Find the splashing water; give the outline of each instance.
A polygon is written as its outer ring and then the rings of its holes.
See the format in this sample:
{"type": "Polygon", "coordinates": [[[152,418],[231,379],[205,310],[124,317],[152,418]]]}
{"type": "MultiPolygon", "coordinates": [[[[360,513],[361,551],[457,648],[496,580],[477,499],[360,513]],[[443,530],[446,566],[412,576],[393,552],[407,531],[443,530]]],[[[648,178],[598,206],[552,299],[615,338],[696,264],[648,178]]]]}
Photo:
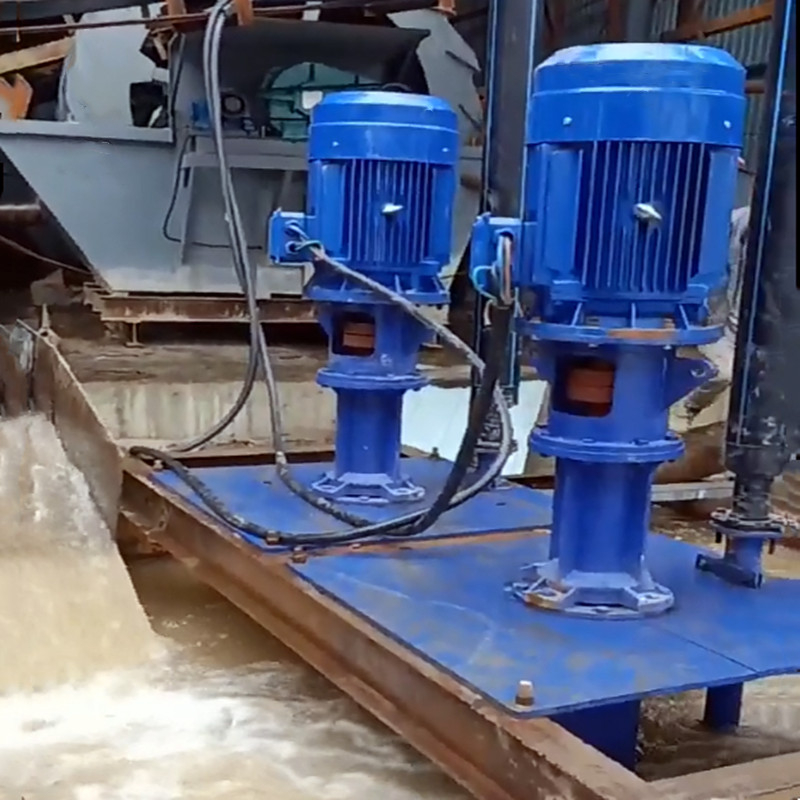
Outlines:
{"type": "Polygon", "coordinates": [[[324,680],[303,666],[258,626],[197,581],[180,565],[171,561],[143,562],[132,567],[133,581],[93,504],[83,477],[69,462],[53,427],[39,415],[0,421],[0,800],[232,800],[396,800],[464,800],[465,795],[422,758],[356,708],[324,680]],[[136,591],[150,614],[154,633],[136,591]]]}
{"type": "Polygon", "coordinates": [[[69,462],[52,425],[40,416],[28,416],[0,423],[0,640],[3,652],[0,661],[0,691],[37,689],[84,678],[103,668],[139,665],[155,655],[157,644],[113,540],[90,499],[88,488],[80,472],[69,462]]]}

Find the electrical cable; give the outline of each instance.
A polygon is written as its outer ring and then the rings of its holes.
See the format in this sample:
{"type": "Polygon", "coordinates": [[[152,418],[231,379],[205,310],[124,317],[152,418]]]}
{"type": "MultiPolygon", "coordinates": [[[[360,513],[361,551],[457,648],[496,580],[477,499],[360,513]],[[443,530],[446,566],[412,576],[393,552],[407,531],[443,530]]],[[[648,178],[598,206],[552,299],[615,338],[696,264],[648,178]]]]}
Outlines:
{"type": "MultiPolygon", "coordinates": [[[[227,163],[218,102],[219,94],[218,58],[213,57],[218,53],[222,30],[232,4],[222,1],[212,11],[204,40],[204,61],[208,104],[213,124],[214,139],[218,152],[226,213],[226,219],[229,223],[236,270],[242,282],[250,310],[255,304],[255,296],[242,245],[244,240],[238,208],[227,163]]],[[[279,474],[289,488],[318,508],[329,513],[329,507],[333,508],[333,516],[356,526],[368,524],[368,521],[343,511],[326,499],[312,494],[291,476],[283,447],[282,422],[276,386],[263,331],[257,321],[257,316],[251,315],[256,321],[256,341],[264,370],[270,400],[277,465],[279,474]]],[[[441,338],[474,358],[473,365],[483,370],[483,362],[447,329],[430,321],[412,304],[374,281],[328,258],[316,247],[315,255],[363,286],[386,296],[390,301],[400,304],[423,324],[432,327],[441,338]]],[[[506,426],[507,449],[501,447],[497,461],[484,477],[487,484],[499,474],[510,450],[510,417],[506,426]]],[[[473,488],[477,493],[485,482],[480,479],[473,488]]]]}
{"type": "Polygon", "coordinates": [[[88,268],[75,266],[49,257],[35,251],[12,239],[0,234],[0,244],[19,253],[32,258],[47,266],[74,272],[85,277],[91,275],[91,271],[88,268]]]}
{"type": "MultiPolygon", "coordinates": [[[[369,520],[339,508],[330,500],[313,493],[295,479],[290,470],[286,453],[281,405],[270,356],[260,319],[255,284],[256,280],[255,269],[248,257],[245,235],[225,148],[220,101],[219,53],[222,34],[228,16],[232,13],[233,5],[229,0],[219,0],[210,13],[203,42],[203,70],[207,104],[211,121],[212,135],[218,161],[222,193],[235,270],[246,300],[250,322],[251,346],[256,352],[258,361],[262,369],[268,395],[276,470],[281,481],[294,493],[316,508],[350,525],[357,526],[368,524],[369,520]]],[[[209,439],[207,433],[191,444],[209,439]]],[[[246,394],[240,391],[239,400],[246,394]]]]}
{"type": "MultiPolygon", "coordinates": [[[[273,546],[315,546],[343,544],[383,535],[401,538],[417,535],[431,526],[443,512],[464,503],[496,478],[496,470],[491,467],[473,483],[459,492],[455,492],[460,481],[456,479],[456,464],[466,472],[474,445],[469,435],[465,435],[454,465],[443,489],[430,508],[383,522],[366,524],[349,531],[330,531],[311,534],[289,534],[262,526],[232,512],[212,490],[177,459],[158,450],[141,446],[131,448],[131,455],[145,457],[161,463],[187,485],[214,515],[233,528],[273,546]]],[[[502,413],[509,414],[502,391],[498,391],[497,378],[502,359],[494,356],[486,368],[471,415],[469,430],[476,439],[480,429],[481,410],[485,411],[493,398],[498,403],[502,413]]],[[[504,309],[504,321],[491,331],[489,352],[497,357],[497,348],[504,349],[512,314],[510,309],[504,309]]],[[[496,460],[504,464],[507,456],[502,457],[503,444],[496,460]]]]}
{"type": "MultiPolygon", "coordinates": [[[[178,152],[170,194],[165,215],[162,221],[161,230],[162,237],[168,241],[179,244],[185,244],[182,239],[170,233],[169,228],[177,203],[180,190],[181,176],[183,169],[183,160],[187,153],[190,143],[195,136],[191,133],[187,132],[178,152]]],[[[219,243],[192,240],[185,243],[186,245],[194,247],[205,247],[211,249],[220,249],[229,250],[231,245],[219,243]]],[[[260,250],[260,246],[248,245],[248,250],[260,250]]]]}
{"type": "MultiPolygon", "coordinates": [[[[215,514],[232,526],[274,544],[311,544],[349,541],[394,531],[399,535],[413,535],[430,526],[447,509],[466,501],[492,482],[500,473],[511,451],[511,426],[509,410],[493,369],[488,369],[476,353],[445,327],[429,319],[412,303],[381,284],[329,257],[317,244],[304,239],[301,231],[296,232],[301,239],[300,247],[308,247],[316,261],[321,262],[363,287],[399,306],[451,346],[463,353],[482,376],[482,403],[476,403],[456,461],[443,488],[430,508],[408,514],[386,522],[374,523],[338,508],[329,500],[312,493],[291,475],[284,447],[283,428],[277,387],[263,330],[259,321],[256,297],[254,269],[249,263],[241,218],[226,157],[219,104],[219,48],[223,28],[232,8],[231,0],[220,0],[210,12],[203,43],[203,60],[207,99],[219,164],[226,222],[229,229],[235,269],[246,297],[251,319],[251,346],[263,370],[269,397],[277,473],[288,488],[315,507],[357,528],[347,532],[338,531],[309,535],[286,534],[256,525],[230,512],[207,486],[175,459],[163,452],[143,447],[131,448],[131,454],[159,460],[179,476],[215,514]],[[493,399],[500,411],[503,435],[496,459],[478,479],[460,492],[456,491],[465,477],[477,439],[479,421],[488,411],[493,399]]],[[[511,309],[498,329],[507,335],[511,317],[511,309]]]]}
{"type": "MultiPolygon", "coordinates": [[[[171,445],[170,450],[180,453],[189,452],[205,445],[229,427],[243,409],[252,393],[257,378],[259,358],[258,348],[253,346],[253,335],[254,323],[261,330],[260,317],[256,303],[255,317],[252,313],[252,309],[248,308],[250,328],[250,343],[246,373],[238,396],[224,416],[207,431],[192,440],[171,445]]],[[[247,283],[246,269],[240,257],[240,251],[233,246],[233,241],[231,237],[231,248],[235,271],[243,293],[248,294],[245,290],[247,283]]],[[[168,207],[173,208],[177,196],[182,160],[191,137],[187,136],[182,146],[177,162],[172,196],[168,207]]],[[[204,74],[206,74],[208,43],[204,36],[203,47],[203,56],[204,74]]],[[[209,103],[209,114],[216,108],[216,97],[208,97],[208,86],[206,92],[209,103]]],[[[225,180],[222,172],[225,165],[221,163],[221,177],[223,184],[223,200],[227,196],[224,188],[225,180]]],[[[163,224],[166,228],[170,214],[169,209],[163,224]]],[[[230,219],[229,209],[226,204],[226,220],[230,219]]],[[[229,238],[231,233],[229,224],[229,238]]]]}

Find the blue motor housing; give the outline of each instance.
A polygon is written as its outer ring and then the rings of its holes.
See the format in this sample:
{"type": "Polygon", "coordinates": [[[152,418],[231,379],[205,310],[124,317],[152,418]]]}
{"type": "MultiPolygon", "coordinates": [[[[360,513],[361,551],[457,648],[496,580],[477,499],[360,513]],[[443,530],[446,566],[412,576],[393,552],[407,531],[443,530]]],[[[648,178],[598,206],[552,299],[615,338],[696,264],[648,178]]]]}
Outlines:
{"type": "Polygon", "coordinates": [[[710,295],[724,288],[727,276],[727,244],[744,115],[743,68],[725,51],[698,46],[630,44],[571,48],[555,55],[537,69],[528,120],[524,222],[532,225],[531,257],[520,263],[519,284],[539,290],[539,317],[552,322],[570,323],[579,304],[581,317],[603,316],[605,325],[628,327],[643,319],[678,317],[679,324],[704,322],[710,295]]]}
{"type": "Polygon", "coordinates": [[[637,320],[677,316],[680,322],[699,323],[707,318],[708,296],[724,287],[727,277],[727,243],[744,119],[743,69],[728,53],[713,48],[683,45],[626,44],[571,48],[551,57],[536,70],[533,100],[528,113],[524,222],[532,227],[529,257],[520,262],[518,284],[538,290],[540,318],[553,322],[570,323],[579,304],[582,317],[600,316],[607,326],[628,327],[637,320]]]}
{"type": "Polygon", "coordinates": [[[722,332],[709,313],[712,298],[725,290],[728,278],[728,241],[745,113],[744,69],[726,52],[702,46],[659,44],[611,44],[565,49],[537,67],[528,109],[522,218],[516,219],[481,218],[476,222],[472,250],[473,279],[481,290],[489,293],[499,281],[496,255],[500,237],[512,239],[512,279],[521,296],[520,332],[536,341],[537,370],[551,384],[547,423],[536,427],[530,439],[533,451],[557,458],[551,560],[530,566],[517,588],[520,597],[536,606],[599,618],[661,613],[674,605],[673,593],[653,580],[644,562],[652,480],[659,462],[680,458],[684,444],[668,428],[669,407],[715,373],[704,359],[678,358],[677,347],[714,342],[722,332]]]}
{"type": "Polygon", "coordinates": [[[374,279],[417,304],[440,305],[449,299],[438,273],[450,260],[459,145],[457,115],[439,98],[391,92],[346,91],[327,95],[314,109],[309,132],[309,175],[306,214],[276,212],[270,223],[270,254],[275,261],[286,263],[312,261],[316,270],[304,293],[317,304],[318,317],[329,336],[329,364],[318,375],[318,383],[337,392],[336,467],[313,485],[317,491],[345,502],[381,503],[419,500],[425,491],[402,475],[400,456],[402,398],[405,391],[419,388],[427,382],[416,367],[418,350],[426,337],[426,329],[397,306],[340,275],[322,260],[313,258],[311,242],[335,260],[374,279]]]}
{"type": "MultiPolygon", "coordinates": [[[[327,95],[314,110],[309,135],[309,170],[307,212],[303,215],[282,214],[272,219],[271,250],[275,260],[286,261],[287,227],[294,221],[331,256],[422,303],[442,303],[448,300],[437,275],[451,258],[453,207],[457,183],[459,139],[456,113],[443,101],[435,97],[389,92],[344,92],[327,95]]],[[[338,279],[328,282],[325,274],[318,274],[314,282],[313,299],[323,299],[323,293],[335,302],[335,294],[342,289],[338,279]]]]}

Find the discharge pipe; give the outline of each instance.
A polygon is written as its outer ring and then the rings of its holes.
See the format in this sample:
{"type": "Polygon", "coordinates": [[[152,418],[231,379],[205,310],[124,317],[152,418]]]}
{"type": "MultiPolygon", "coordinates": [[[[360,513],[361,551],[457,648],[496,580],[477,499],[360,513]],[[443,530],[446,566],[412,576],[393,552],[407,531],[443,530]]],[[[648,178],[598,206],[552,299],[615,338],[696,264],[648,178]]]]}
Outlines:
{"type": "Polygon", "coordinates": [[[796,361],[800,348],[800,298],[796,245],[796,27],[795,0],[779,0],[775,3],[773,36],[766,80],[766,100],[760,133],[758,161],[743,284],[726,439],[726,466],[736,475],[732,510],[717,513],[712,520],[725,542],[725,555],[711,569],[726,579],[754,587],[762,585],[761,553],[765,541],[772,542],[782,534],[781,524],[770,515],[770,492],[774,481],[800,447],[800,373],[796,361]]]}

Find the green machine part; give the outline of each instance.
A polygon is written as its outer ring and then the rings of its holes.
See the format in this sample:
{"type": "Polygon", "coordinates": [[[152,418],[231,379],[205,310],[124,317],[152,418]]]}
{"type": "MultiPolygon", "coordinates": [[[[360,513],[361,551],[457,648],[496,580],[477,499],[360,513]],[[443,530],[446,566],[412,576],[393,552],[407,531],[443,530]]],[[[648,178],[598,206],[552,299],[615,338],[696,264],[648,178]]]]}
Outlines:
{"type": "Polygon", "coordinates": [[[349,89],[378,89],[382,85],[365,76],[310,62],[306,62],[278,71],[273,71],[267,75],[261,94],[266,109],[270,135],[294,142],[307,140],[311,110],[327,93],[349,89]]]}

